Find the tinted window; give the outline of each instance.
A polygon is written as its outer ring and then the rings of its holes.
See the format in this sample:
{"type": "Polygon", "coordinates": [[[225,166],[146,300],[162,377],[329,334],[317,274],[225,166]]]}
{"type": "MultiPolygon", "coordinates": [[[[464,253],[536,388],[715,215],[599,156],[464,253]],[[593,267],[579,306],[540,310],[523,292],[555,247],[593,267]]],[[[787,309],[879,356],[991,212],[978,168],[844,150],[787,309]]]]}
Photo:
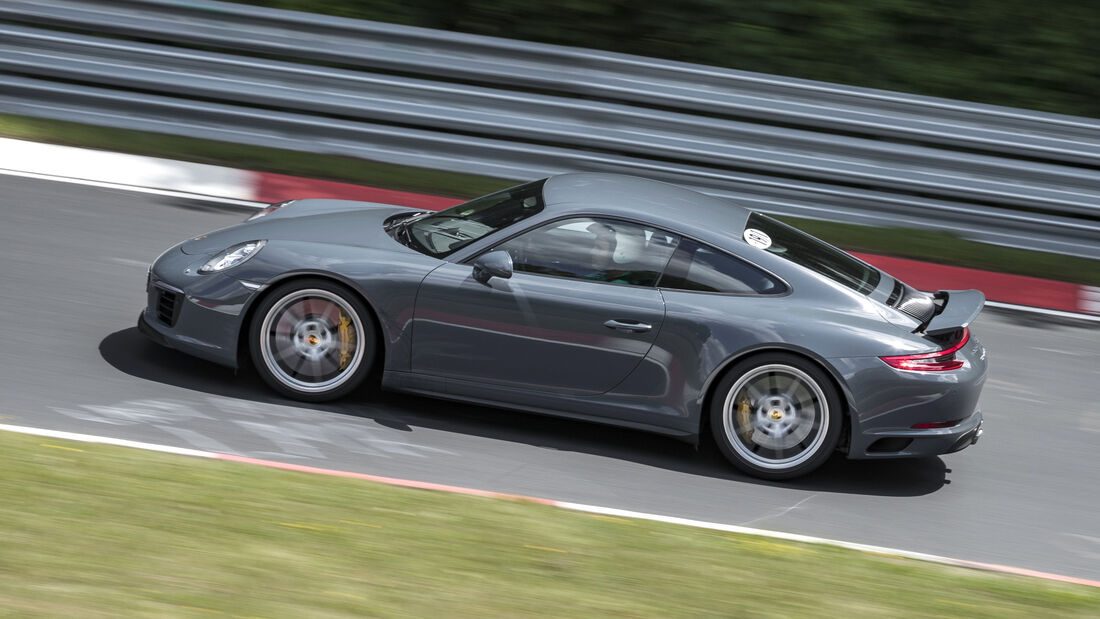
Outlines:
{"type": "Polygon", "coordinates": [[[752,212],[746,225],[746,231],[755,230],[765,233],[768,239],[759,243],[765,250],[792,262],[799,264],[863,294],[869,294],[878,285],[881,275],[879,271],[865,264],[846,253],[816,238],[766,216],[752,212]]]}
{"type": "Polygon", "coordinates": [[[786,288],[784,284],[762,270],[728,254],[692,241],[684,241],[669,264],[666,274],[660,281],[660,287],[665,288],[709,292],[748,294],[776,294],[784,292],[786,288]]]}
{"type": "Polygon", "coordinates": [[[548,224],[503,243],[494,249],[508,250],[512,258],[514,271],[642,286],[654,286],[677,246],[680,237],[656,229],[624,221],[583,217],[565,220],[548,224]]]}
{"type": "Polygon", "coordinates": [[[541,196],[544,179],[484,196],[433,214],[411,219],[405,224],[412,240],[411,246],[432,256],[444,257],[490,233],[523,220],[541,211],[545,207],[541,196]]]}

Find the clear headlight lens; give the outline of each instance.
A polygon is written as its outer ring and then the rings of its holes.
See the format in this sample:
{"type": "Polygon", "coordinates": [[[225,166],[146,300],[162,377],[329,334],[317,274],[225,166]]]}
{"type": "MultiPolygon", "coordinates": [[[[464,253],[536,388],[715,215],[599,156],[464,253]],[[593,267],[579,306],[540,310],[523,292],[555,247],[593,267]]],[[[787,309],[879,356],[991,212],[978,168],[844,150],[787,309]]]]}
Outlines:
{"type": "Polygon", "coordinates": [[[237,244],[227,249],[215,256],[199,269],[199,273],[206,273],[222,271],[239,265],[247,260],[254,255],[266,244],[266,240],[258,240],[237,244]]]}
{"type": "Polygon", "coordinates": [[[274,212],[277,210],[294,202],[296,200],[287,200],[282,202],[272,204],[245,219],[246,222],[255,220],[274,212]]]}

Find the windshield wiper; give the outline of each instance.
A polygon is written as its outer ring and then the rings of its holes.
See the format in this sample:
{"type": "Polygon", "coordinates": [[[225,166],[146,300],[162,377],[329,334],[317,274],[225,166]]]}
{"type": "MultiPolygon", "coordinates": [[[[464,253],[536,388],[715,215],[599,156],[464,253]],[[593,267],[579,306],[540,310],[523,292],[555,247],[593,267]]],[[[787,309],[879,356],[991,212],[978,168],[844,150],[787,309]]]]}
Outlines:
{"type": "Polygon", "coordinates": [[[412,222],[423,218],[432,213],[429,211],[423,211],[401,218],[394,217],[389,223],[385,225],[384,229],[389,232],[397,228],[405,226],[412,222]]]}
{"type": "Polygon", "coordinates": [[[407,220],[396,224],[394,231],[394,238],[403,244],[411,248],[416,248],[412,245],[415,241],[412,235],[407,220]]]}
{"type": "Polygon", "coordinates": [[[387,226],[385,229],[395,240],[409,248],[424,253],[430,254],[421,242],[412,235],[410,224],[433,213],[430,211],[425,211],[394,222],[387,226]]]}

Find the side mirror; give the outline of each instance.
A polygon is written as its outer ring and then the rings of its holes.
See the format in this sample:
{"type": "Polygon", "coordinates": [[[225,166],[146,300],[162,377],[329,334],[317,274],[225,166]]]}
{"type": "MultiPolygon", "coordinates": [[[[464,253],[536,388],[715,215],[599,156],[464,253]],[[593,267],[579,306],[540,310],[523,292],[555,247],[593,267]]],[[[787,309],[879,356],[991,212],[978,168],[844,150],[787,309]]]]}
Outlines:
{"type": "Polygon", "coordinates": [[[474,279],[483,284],[488,285],[488,282],[491,277],[497,277],[505,279],[511,278],[513,271],[513,265],[511,256],[507,251],[501,250],[496,250],[482,255],[475,260],[473,264],[473,275],[474,279]]]}

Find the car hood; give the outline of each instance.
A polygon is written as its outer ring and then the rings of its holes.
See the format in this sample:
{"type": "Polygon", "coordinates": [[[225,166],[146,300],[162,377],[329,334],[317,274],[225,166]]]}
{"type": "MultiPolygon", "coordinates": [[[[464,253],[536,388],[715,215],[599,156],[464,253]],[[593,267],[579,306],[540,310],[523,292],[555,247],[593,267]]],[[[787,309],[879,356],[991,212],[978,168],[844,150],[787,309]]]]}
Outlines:
{"type": "Polygon", "coordinates": [[[401,250],[405,247],[392,239],[384,230],[383,223],[388,217],[399,213],[416,212],[416,209],[389,205],[347,202],[342,210],[334,212],[312,212],[302,208],[303,214],[281,213],[282,210],[292,211],[298,204],[293,204],[276,212],[282,216],[270,216],[226,228],[195,237],[182,243],[179,248],[186,254],[213,254],[236,244],[254,240],[285,240],[401,250]]]}

